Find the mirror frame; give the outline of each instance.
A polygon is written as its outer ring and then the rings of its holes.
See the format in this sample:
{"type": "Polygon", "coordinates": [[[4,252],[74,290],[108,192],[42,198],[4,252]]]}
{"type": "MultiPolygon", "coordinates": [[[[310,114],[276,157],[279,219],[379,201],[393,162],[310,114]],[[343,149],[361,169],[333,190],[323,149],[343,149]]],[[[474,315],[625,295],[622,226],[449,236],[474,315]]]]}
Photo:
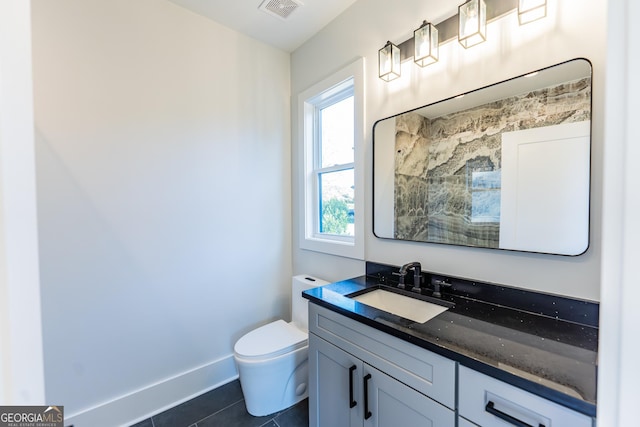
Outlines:
{"type": "MultiPolygon", "coordinates": [[[[592,170],[593,106],[593,65],[588,58],[579,57],[574,58],[510,78],[493,83],[461,94],[456,95],[377,120],[372,127],[372,227],[372,232],[376,238],[388,240],[396,240],[402,242],[410,242],[447,245],[464,247],[543,254],[574,257],[582,255],[588,251],[591,243],[591,190],[592,170]],[[467,95],[475,93],[537,73],[560,66],[574,61],[585,61],[589,67],[590,90],[589,103],[589,127],[588,170],[586,218],[587,223],[586,230],[586,245],[583,252],[566,254],[513,248],[493,247],[435,241],[404,239],[396,239],[395,237],[381,236],[376,233],[376,180],[375,175],[376,167],[376,152],[375,148],[376,138],[376,126],[381,122],[401,115],[418,111],[428,107],[432,107],[467,95]]],[[[538,85],[532,89],[527,89],[515,94],[504,96],[464,108],[452,110],[443,114],[449,114],[459,111],[464,111],[468,108],[472,108],[492,102],[498,101],[527,92],[551,87],[554,83],[542,87],[538,85]]],[[[554,84],[562,84],[561,80],[554,84]]]]}

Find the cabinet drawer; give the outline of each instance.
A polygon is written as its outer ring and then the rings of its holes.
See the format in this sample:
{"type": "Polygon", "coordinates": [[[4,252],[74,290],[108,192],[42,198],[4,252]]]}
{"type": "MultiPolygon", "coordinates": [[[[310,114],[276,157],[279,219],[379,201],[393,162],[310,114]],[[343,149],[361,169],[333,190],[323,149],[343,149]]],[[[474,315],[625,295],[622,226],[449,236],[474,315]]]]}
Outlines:
{"type": "Polygon", "coordinates": [[[483,427],[511,427],[515,425],[528,425],[536,427],[562,427],[566,426],[577,427],[591,427],[593,422],[591,418],[518,388],[460,365],[459,370],[459,414],[464,417],[483,427]],[[519,419],[521,424],[516,423],[519,419]],[[513,420],[509,421],[510,416],[513,420]]]}
{"type": "Polygon", "coordinates": [[[309,331],[321,337],[416,390],[450,408],[455,410],[455,362],[381,331],[314,304],[309,303],[309,331]]]}

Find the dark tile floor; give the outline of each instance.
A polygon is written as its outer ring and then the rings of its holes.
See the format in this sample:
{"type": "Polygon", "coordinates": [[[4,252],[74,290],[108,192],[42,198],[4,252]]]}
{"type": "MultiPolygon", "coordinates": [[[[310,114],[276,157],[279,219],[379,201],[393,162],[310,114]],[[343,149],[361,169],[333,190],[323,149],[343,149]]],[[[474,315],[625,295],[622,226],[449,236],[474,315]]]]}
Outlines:
{"type": "Polygon", "coordinates": [[[308,400],[306,399],[294,406],[278,413],[262,417],[254,417],[247,413],[239,381],[237,380],[227,384],[138,423],[130,427],[308,427],[308,400]]]}

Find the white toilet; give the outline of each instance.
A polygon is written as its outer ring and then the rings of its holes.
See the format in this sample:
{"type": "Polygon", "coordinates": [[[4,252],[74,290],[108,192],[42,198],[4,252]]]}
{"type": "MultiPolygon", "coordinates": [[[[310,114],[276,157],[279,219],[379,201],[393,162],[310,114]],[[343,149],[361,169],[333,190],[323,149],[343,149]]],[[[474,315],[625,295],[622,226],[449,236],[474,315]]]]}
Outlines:
{"type": "Polygon", "coordinates": [[[308,301],[300,295],[304,290],[328,284],[326,281],[306,275],[299,275],[292,278],[292,322],[288,323],[282,320],[278,320],[258,328],[242,336],[234,345],[234,355],[247,410],[251,415],[258,416],[268,415],[290,407],[308,396],[308,301]]]}

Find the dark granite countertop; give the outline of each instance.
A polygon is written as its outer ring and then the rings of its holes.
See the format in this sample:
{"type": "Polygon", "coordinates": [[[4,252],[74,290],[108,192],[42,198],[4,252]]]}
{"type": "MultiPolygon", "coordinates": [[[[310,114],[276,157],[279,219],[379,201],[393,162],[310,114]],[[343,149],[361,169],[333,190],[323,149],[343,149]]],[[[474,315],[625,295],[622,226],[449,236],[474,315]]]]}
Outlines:
{"type": "MultiPolygon", "coordinates": [[[[463,365],[521,388],[589,416],[596,415],[596,388],[598,332],[597,323],[597,304],[492,285],[453,279],[454,286],[443,292],[442,300],[455,306],[422,324],[368,306],[347,297],[372,288],[381,288],[403,293],[390,283],[385,274],[370,274],[306,291],[302,295],[312,302],[365,324],[456,361],[463,365]],[[517,301],[518,294],[528,297],[526,302],[517,301]],[[484,295],[492,299],[481,300],[484,295]],[[504,293],[511,294],[505,300],[504,293]],[[507,306],[508,300],[515,303],[507,306]]],[[[429,301],[429,296],[418,296],[429,301]]]]}

